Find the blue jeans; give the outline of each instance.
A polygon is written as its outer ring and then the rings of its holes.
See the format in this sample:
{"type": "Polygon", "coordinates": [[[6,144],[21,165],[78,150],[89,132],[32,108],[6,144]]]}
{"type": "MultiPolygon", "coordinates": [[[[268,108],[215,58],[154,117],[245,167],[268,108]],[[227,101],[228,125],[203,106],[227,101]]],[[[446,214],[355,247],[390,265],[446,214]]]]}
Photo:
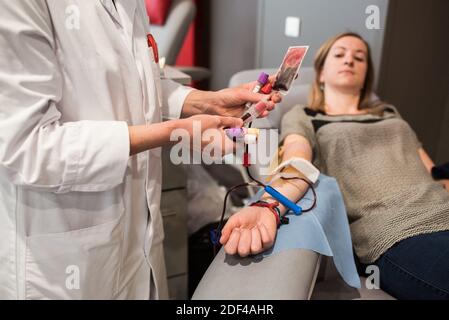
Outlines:
{"type": "Polygon", "coordinates": [[[449,300],[449,231],[442,231],[433,233],[420,235],[405,239],[397,243],[383,254],[374,264],[379,267],[380,275],[380,285],[381,289],[398,299],[416,299],[449,300]]]}

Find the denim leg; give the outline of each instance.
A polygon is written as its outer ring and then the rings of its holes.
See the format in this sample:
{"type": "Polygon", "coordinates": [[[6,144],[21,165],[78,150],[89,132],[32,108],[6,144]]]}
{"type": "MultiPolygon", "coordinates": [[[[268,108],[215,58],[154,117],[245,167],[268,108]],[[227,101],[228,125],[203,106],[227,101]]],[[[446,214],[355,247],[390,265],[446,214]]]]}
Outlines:
{"type": "Polygon", "coordinates": [[[379,267],[380,273],[380,287],[393,296],[399,299],[445,299],[449,300],[449,231],[443,231],[411,237],[396,244],[381,256],[375,263],[379,267]]]}

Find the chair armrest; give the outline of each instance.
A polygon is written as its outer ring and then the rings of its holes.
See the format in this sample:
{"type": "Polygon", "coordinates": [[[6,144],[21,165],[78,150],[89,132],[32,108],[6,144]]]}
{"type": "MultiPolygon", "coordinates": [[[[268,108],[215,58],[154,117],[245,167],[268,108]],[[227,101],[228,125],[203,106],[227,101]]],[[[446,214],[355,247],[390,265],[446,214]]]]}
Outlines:
{"type": "Polygon", "coordinates": [[[182,72],[189,75],[192,79],[194,81],[200,81],[204,80],[209,79],[211,75],[211,71],[208,69],[203,67],[193,66],[177,66],[176,68],[182,72]]]}
{"type": "Polygon", "coordinates": [[[310,299],[319,269],[320,255],[314,251],[302,249],[291,249],[266,257],[249,257],[243,258],[236,256],[228,256],[222,248],[209,267],[192,296],[192,300],[212,300],[249,299],[286,299],[310,299]]]}

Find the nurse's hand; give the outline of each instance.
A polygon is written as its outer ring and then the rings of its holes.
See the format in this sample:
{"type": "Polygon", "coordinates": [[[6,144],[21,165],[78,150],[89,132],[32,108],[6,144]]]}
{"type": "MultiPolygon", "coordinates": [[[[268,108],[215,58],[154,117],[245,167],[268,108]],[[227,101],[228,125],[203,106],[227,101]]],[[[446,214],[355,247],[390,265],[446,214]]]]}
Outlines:
{"type": "MultiPolygon", "coordinates": [[[[229,114],[236,116],[241,116],[244,110],[244,105],[248,102],[256,103],[261,100],[253,100],[243,101],[244,100],[250,97],[245,97],[245,91],[253,95],[252,90],[256,85],[258,81],[253,81],[248,83],[243,84],[236,88],[225,89],[217,92],[223,96],[225,103],[222,108],[218,108],[217,114],[229,114]],[[241,97],[242,101],[237,101],[232,100],[233,91],[239,90],[244,89],[241,97]],[[226,97],[229,93],[230,97],[226,97]]],[[[282,96],[278,91],[274,91],[268,95],[257,93],[256,95],[264,98],[268,97],[269,104],[267,104],[267,109],[259,117],[266,117],[269,113],[269,111],[273,110],[276,104],[282,102],[282,96]]],[[[273,85],[276,79],[276,75],[271,75],[269,78],[269,82],[273,85]]]]}
{"type": "MultiPolygon", "coordinates": [[[[220,159],[226,154],[234,152],[236,145],[232,140],[227,137],[223,129],[226,127],[242,127],[243,122],[240,118],[219,116],[215,115],[196,115],[184,119],[178,120],[180,125],[176,129],[182,129],[190,138],[188,141],[190,149],[198,152],[202,152],[205,157],[216,159],[220,159]]],[[[184,133],[181,130],[179,137],[184,133]]],[[[171,139],[172,141],[176,141],[176,139],[171,139]]]]}
{"type": "Polygon", "coordinates": [[[246,102],[256,103],[268,97],[268,102],[266,102],[266,110],[259,117],[265,117],[275,108],[275,104],[281,102],[281,97],[279,93],[273,93],[269,95],[258,93],[254,93],[250,91],[255,85],[255,83],[249,83],[235,88],[228,88],[215,92],[215,101],[206,112],[207,113],[240,117],[241,117],[244,112],[246,102]]]}
{"type": "Polygon", "coordinates": [[[281,102],[281,95],[275,92],[268,95],[250,92],[255,85],[255,82],[251,82],[238,87],[225,89],[215,92],[195,90],[188,94],[185,101],[182,112],[182,116],[184,117],[196,114],[205,114],[226,116],[241,117],[245,108],[246,102],[256,103],[268,97],[267,107],[265,112],[260,117],[264,117],[268,115],[269,111],[274,110],[275,104],[281,102]]]}
{"type": "Polygon", "coordinates": [[[189,118],[142,125],[129,126],[130,156],[151,149],[175,143],[188,144],[187,147],[200,152],[208,145],[215,144],[221,142],[221,144],[214,150],[218,150],[223,154],[232,152],[235,146],[234,142],[227,138],[223,129],[225,127],[241,127],[243,122],[240,118],[205,115],[197,115],[189,118]]]}
{"type": "Polygon", "coordinates": [[[196,115],[180,120],[186,123],[187,128],[193,128],[193,126],[190,126],[190,123],[196,123],[201,126],[201,131],[202,133],[210,129],[220,129],[226,127],[242,127],[243,121],[239,118],[231,116],[227,116],[209,115],[199,114],[201,115],[196,115]]]}
{"type": "Polygon", "coordinates": [[[222,231],[220,242],[224,247],[225,252],[231,255],[238,254],[243,257],[253,254],[257,254],[270,248],[273,246],[277,231],[276,218],[272,211],[268,208],[260,207],[246,207],[241,210],[230,217],[222,231]]]}

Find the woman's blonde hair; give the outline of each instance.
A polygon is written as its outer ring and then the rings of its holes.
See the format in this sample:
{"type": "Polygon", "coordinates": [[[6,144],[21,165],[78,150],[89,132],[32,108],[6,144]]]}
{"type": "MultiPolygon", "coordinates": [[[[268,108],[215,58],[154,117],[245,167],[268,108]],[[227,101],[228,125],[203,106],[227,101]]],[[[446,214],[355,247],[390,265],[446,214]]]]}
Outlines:
{"type": "Polygon", "coordinates": [[[324,92],[322,89],[322,85],[320,82],[320,78],[323,67],[330,50],[334,43],[341,38],[348,36],[358,38],[366,45],[367,51],[367,71],[363,87],[360,94],[359,109],[364,109],[378,107],[384,104],[381,100],[372,101],[374,78],[374,69],[369,45],[359,34],[352,32],[345,32],[332,37],[325,42],[319,49],[315,57],[314,63],[315,75],[315,79],[313,83],[309,97],[309,107],[312,109],[324,112],[324,105],[325,101],[324,92]]]}

